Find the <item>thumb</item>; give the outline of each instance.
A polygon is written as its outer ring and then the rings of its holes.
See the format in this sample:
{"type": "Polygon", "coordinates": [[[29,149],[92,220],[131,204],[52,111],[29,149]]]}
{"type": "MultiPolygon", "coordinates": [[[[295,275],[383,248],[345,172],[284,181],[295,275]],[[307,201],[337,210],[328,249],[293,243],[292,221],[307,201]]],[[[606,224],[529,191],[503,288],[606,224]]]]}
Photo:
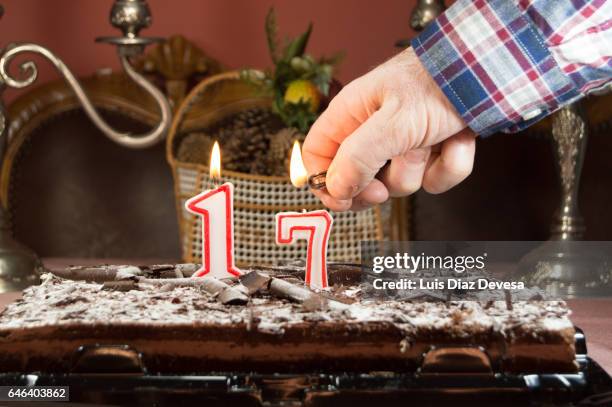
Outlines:
{"type": "Polygon", "coordinates": [[[387,161],[397,154],[397,144],[394,140],[394,135],[390,130],[389,122],[392,115],[384,105],[381,109],[372,114],[367,120],[342,142],[328,169],[326,182],[327,190],[332,197],[338,199],[350,199],[363,190],[374,178],[387,161]]]}

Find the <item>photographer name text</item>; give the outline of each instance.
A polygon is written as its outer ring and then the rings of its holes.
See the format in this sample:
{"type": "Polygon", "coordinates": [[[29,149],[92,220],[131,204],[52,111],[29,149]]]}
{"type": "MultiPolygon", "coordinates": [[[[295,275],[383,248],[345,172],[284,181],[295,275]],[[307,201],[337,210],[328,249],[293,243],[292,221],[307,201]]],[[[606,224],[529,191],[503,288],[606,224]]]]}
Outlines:
{"type": "Polygon", "coordinates": [[[503,281],[489,280],[485,278],[472,279],[450,278],[444,280],[440,279],[433,279],[418,278],[410,279],[388,280],[381,278],[377,278],[372,281],[374,289],[381,290],[416,290],[420,289],[431,290],[445,290],[449,289],[472,290],[518,290],[526,288],[522,281],[503,281]]]}

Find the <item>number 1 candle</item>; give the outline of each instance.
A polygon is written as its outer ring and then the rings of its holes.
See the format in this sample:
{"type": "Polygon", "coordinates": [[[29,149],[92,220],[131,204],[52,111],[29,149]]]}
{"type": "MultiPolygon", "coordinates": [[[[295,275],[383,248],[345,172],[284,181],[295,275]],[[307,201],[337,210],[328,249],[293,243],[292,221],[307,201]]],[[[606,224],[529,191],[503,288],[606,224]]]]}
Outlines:
{"type": "MultiPolygon", "coordinates": [[[[220,278],[230,278],[240,276],[240,271],[234,266],[234,241],[233,184],[227,182],[212,190],[205,191],[191,198],[185,202],[186,209],[191,213],[198,215],[202,218],[202,267],[193,276],[200,277],[205,275],[220,278]]],[[[221,164],[219,144],[215,142],[212,150],[210,164],[210,178],[215,179],[220,179],[221,164]]]]}
{"type": "MultiPolygon", "coordinates": [[[[307,250],[306,269],[305,278],[306,284],[315,289],[323,289],[328,287],[327,264],[326,265],[327,250],[333,219],[326,210],[317,210],[308,212],[282,212],[276,214],[276,244],[291,244],[300,238],[308,241],[307,250]]],[[[297,187],[303,187],[307,181],[307,173],[303,165],[299,144],[296,140],[291,155],[290,176],[292,184],[297,187]]]]}

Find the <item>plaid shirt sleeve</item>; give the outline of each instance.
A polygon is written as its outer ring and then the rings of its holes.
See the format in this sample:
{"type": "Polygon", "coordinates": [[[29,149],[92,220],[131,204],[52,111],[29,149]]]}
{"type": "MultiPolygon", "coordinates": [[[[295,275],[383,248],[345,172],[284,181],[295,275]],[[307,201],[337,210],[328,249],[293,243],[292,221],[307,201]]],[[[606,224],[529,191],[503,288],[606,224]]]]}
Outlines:
{"type": "Polygon", "coordinates": [[[423,64],[470,127],[481,136],[501,131],[511,132],[520,130],[587,94],[609,85],[612,78],[612,0],[458,0],[412,41],[412,45],[423,64]]]}

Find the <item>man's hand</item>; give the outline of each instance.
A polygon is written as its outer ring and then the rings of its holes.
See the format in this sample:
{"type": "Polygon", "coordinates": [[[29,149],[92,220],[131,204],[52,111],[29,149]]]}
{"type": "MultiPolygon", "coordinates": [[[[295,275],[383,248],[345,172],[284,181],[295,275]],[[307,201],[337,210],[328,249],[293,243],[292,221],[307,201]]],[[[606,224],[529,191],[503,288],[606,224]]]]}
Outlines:
{"type": "Polygon", "coordinates": [[[333,100],[312,127],[303,145],[303,157],[308,173],[313,174],[327,169],[327,191],[313,191],[326,206],[335,211],[363,209],[392,197],[412,194],[422,187],[430,193],[441,193],[461,182],[471,173],[475,150],[475,138],[462,119],[417,58],[410,47],[365,75],[348,84],[333,100]]]}

